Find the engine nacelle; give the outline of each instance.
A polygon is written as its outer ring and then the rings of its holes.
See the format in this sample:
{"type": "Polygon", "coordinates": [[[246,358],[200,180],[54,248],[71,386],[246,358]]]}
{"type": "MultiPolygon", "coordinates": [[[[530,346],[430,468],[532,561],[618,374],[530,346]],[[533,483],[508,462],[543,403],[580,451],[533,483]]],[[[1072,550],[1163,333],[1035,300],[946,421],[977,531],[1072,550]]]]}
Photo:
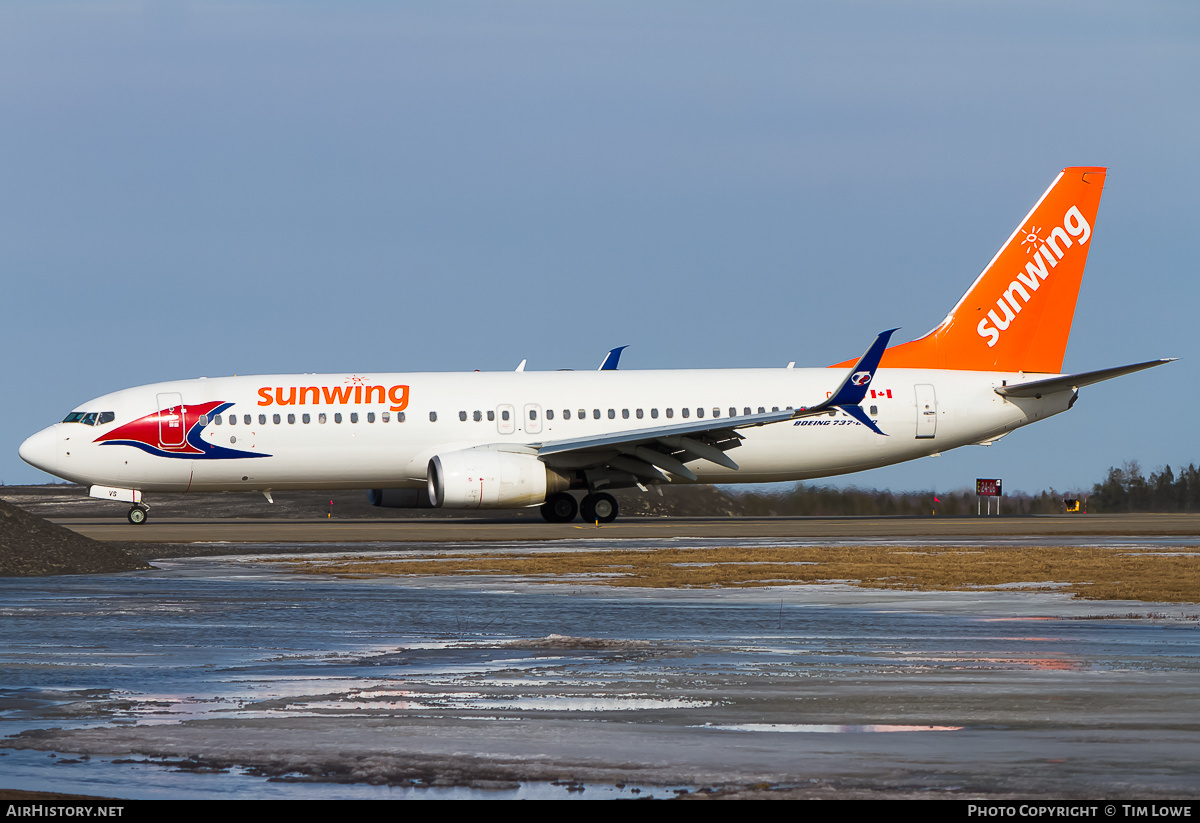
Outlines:
{"type": "Polygon", "coordinates": [[[481,508],[515,508],[541,505],[549,495],[570,487],[570,479],[549,469],[532,454],[508,452],[483,449],[468,449],[434,456],[429,462],[427,478],[429,502],[436,507],[476,509],[481,508]]]}
{"type": "Polygon", "coordinates": [[[374,489],[368,490],[368,501],[372,506],[388,508],[431,508],[432,505],[427,494],[424,489],[406,488],[394,488],[392,489],[374,489]]]}

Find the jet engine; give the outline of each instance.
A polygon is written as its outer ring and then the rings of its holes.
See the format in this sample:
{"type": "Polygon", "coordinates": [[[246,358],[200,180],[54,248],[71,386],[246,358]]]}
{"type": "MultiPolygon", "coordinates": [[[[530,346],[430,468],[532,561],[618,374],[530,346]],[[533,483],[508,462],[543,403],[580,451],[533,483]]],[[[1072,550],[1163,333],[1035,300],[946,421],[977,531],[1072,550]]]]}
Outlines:
{"type": "Polygon", "coordinates": [[[481,449],[467,449],[434,456],[429,462],[427,477],[429,502],[436,507],[475,509],[528,507],[541,505],[549,495],[570,488],[570,479],[549,469],[532,454],[481,449]]]}

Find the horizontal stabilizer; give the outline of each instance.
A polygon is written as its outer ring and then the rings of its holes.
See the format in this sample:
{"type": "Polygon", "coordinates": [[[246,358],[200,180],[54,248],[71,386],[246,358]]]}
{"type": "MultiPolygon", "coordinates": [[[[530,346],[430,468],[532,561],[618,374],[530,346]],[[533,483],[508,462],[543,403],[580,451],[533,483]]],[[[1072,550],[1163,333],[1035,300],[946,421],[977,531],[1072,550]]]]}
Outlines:
{"type": "Polygon", "coordinates": [[[1172,362],[1177,358],[1166,358],[1106,369],[1050,378],[995,388],[996,393],[1006,397],[1036,397],[1061,391],[1068,391],[1146,369],[1172,362]]]}

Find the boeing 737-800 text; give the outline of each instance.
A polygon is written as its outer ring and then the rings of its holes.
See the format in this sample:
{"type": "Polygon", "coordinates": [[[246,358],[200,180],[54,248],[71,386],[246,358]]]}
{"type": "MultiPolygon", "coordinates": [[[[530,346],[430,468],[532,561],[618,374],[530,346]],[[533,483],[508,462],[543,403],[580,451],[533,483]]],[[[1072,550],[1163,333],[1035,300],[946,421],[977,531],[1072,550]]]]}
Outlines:
{"type": "Polygon", "coordinates": [[[1062,364],[1107,170],[1073,166],[1058,176],[940,326],[921,338],[888,349],[891,331],[879,335],[861,358],[826,368],[802,369],[552,372],[277,375],[183,380],[127,389],[90,400],[19,447],[23,460],[54,475],[89,486],[92,496],[131,503],[130,522],[145,522],[145,492],[259,490],[354,488],[366,489],[376,505],[480,509],[539,506],[547,521],[610,521],[618,514],[615,499],[604,490],[671,482],[756,483],[819,478],[889,465],[969,444],[991,443],[1015,429],[1070,409],[1083,386],[1170,361],[1157,360],[1080,374],[1062,374],[1062,364]]]}

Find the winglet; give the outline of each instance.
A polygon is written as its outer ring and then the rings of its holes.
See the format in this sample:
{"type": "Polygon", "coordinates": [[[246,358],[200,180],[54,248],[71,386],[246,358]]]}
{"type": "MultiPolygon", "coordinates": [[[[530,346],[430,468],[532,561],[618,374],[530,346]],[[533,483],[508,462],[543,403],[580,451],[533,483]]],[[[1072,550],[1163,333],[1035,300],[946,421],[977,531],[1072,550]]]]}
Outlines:
{"type": "Polygon", "coordinates": [[[628,346],[620,346],[609,351],[598,370],[617,370],[619,361],[621,354],[628,346]]]}
{"type": "Polygon", "coordinates": [[[879,334],[865,353],[857,362],[839,387],[823,405],[841,407],[847,405],[859,405],[865,397],[868,386],[873,378],[890,338],[899,329],[890,329],[879,334]]]}
{"type": "Polygon", "coordinates": [[[817,406],[800,410],[795,416],[810,416],[832,408],[839,408],[878,434],[885,435],[866,414],[859,405],[866,396],[867,388],[872,381],[891,336],[899,329],[890,329],[879,334],[864,354],[856,363],[836,391],[825,401],[817,406]]]}

